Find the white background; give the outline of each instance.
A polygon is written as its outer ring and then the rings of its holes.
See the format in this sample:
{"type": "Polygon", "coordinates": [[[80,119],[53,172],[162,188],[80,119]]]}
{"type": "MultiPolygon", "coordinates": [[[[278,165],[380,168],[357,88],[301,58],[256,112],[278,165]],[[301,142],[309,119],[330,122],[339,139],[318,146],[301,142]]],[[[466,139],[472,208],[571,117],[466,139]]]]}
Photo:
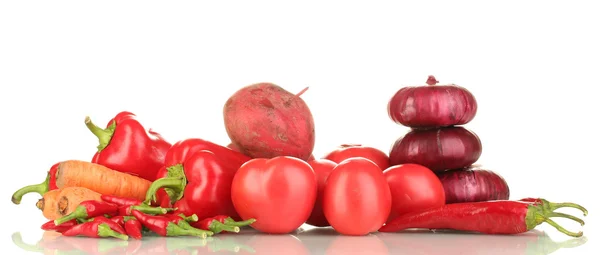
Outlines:
{"type": "MultiPolygon", "coordinates": [[[[401,86],[422,85],[431,73],[442,83],[454,83],[468,88],[476,97],[480,107],[474,120],[465,126],[481,137],[484,151],[478,163],[501,174],[509,182],[513,199],[529,196],[580,203],[591,209],[583,229],[589,242],[575,249],[561,249],[553,254],[580,254],[594,250],[598,229],[597,179],[600,137],[597,128],[600,43],[598,38],[599,10],[594,1],[484,1],[457,1],[399,4],[388,1],[291,3],[258,1],[203,3],[199,1],[5,1],[0,4],[0,154],[3,173],[0,242],[12,254],[24,252],[11,244],[10,235],[19,231],[31,243],[42,236],[36,231],[45,220],[34,204],[40,196],[28,194],[18,207],[7,199],[19,187],[42,181],[48,168],[57,161],[68,159],[90,160],[98,141],[84,126],[84,117],[89,114],[97,124],[103,125],[119,111],[126,110],[136,113],[147,127],[151,127],[173,142],[190,137],[198,137],[226,145],[229,141],[223,125],[222,107],[229,96],[241,87],[258,82],[273,82],[293,92],[310,87],[302,97],[311,108],[316,124],[315,156],[319,157],[341,143],[361,143],[388,151],[394,140],[409,130],[392,122],[387,115],[386,102],[401,86]]],[[[564,238],[551,229],[540,226],[555,238],[564,238]]],[[[579,226],[559,220],[571,229],[580,230],[579,226]]]]}

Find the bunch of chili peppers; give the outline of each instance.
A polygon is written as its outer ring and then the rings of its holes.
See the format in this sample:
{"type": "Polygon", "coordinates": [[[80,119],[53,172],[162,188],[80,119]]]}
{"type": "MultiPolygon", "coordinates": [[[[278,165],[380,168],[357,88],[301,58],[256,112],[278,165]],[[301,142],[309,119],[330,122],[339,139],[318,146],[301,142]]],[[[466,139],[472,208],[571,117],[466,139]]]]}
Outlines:
{"type": "Polygon", "coordinates": [[[126,240],[130,237],[136,239],[142,239],[145,234],[152,234],[162,236],[191,236],[206,238],[224,231],[238,233],[241,227],[252,224],[254,220],[241,221],[239,222],[226,215],[217,215],[209,218],[199,219],[196,214],[188,215],[181,213],[176,213],[173,208],[165,208],[148,205],[139,200],[107,195],[102,195],[100,201],[94,200],[82,201],[73,212],[58,219],[46,222],[40,227],[44,230],[58,232],[65,236],[82,236],[96,238],[115,238],[126,240]]]}

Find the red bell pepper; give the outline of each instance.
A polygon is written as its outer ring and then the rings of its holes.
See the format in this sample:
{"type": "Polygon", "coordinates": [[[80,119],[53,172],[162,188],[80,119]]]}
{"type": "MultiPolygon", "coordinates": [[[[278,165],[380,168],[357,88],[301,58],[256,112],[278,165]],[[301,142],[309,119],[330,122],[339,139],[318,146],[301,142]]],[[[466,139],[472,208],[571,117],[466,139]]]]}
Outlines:
{"type": "Polygon", "coordinates": [[[37,184],[26,186],[18,190],[13,194],[11,199],[14,204],[20,204],[21,200],[24,195],[28,193],[33,192],[37,193],[43,196],[47,191],[58,189],[56,182],[56,174],[58,167],[59,163],[55,163],[50,169],[47,174],[47,176],[44,182],[37,184]]]}
{"type": "Polygon", "coordinates": [[[103,165],[114,170],[137,176],[151,181],[155,180],[157,171],[162,167],[167,151],[172,145],[167,141],[158,133],[151,129],[147,130],[144,127],[138,120],[135,114],[125,111],[119,113],[110,121],[105,129],[103,129],[93,124],[90,118],[86,116],[85,124],[92,133],[98,137],[99,141],[98,150],[92,159],[92,163],[103,165]]]}
{"type": "Polygon", "coordinates": [[[234,218],[239,218],[231,200],[231,184],[234,176],[239,167],[252,158],[241,153],[205,140],[193,138],[177,142],[168,152],[165,161],[165,165],[158,174],[157,180],[152,183],[147,192],[145,203],[150,204],[152,200],[157,200],[160,206],[177,208],[175,214],[182,213],[187,216],[196,214],[198,218],[202,219],[221,214],[230,215],[234,218]]]}

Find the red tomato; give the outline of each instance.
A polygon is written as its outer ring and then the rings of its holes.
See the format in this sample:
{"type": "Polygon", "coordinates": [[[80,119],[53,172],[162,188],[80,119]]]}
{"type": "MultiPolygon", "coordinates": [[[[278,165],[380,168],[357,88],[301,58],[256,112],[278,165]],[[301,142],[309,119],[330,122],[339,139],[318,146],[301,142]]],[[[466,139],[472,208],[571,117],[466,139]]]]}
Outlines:
{"type": "Polygon", "coordinates": [[[251,225],[254,229],[266,233],[279,234],[292,232],[301,226],[309,217],[315,203],[317,191],[317,184],[316,177],[310,165],[306,162],[298,158],[283,156],[279,156],[271,159],[261,158],[252,159],[240,167],[232,182],[232,201],[237,212],[244,221],[253,217],[257,221],[251,225]]]}
{"type": "Polygon", "coordinates": [[[314,170],[317,180],[318,189],[316,201],[310,217],[309,218],[306,223],[314,226],[321,227],[330,226],[323,212],[322,206],[323,202],[323,193],[326,181],[330,173],[337,165],[336,163],[330,160],[326,159],[317,159],[308,162],[314,170]]]}
{"type": "Polygon", "coordinates": [[[445,203],[445,195],[443,185],[437,176],[428,168],[424,166],[416,164],[403,164],[390,167],[383,172],[388,183],[392,196],[392,209],[389,218],[390,220],[401,214],[443,206],[445,203]]]}
{"type": "Polygon", "coordinates": [[[377,231],[386,221],[390,212],[392,200],[390,190],[383,174],[380,168],[370,160],[363,158],[352,158],[343,161],[334,168],[327,179],[323,195],[323,210],[327,220],[330,224],[338,233],[346,235],[365,235],[369,233],[377,231]]]}
{"type": "Polygon", "coordinates": [[[388,155],[380,150],[372,147],[365,146],[358,144],[343,144],[323,157],[323,158],[331,160],[337,163],[340,163],[344,160],[354,157],[360,157],[368,159],[374,162],[382,171],[386,169],[390,166],[389,159],[388,155]]]}

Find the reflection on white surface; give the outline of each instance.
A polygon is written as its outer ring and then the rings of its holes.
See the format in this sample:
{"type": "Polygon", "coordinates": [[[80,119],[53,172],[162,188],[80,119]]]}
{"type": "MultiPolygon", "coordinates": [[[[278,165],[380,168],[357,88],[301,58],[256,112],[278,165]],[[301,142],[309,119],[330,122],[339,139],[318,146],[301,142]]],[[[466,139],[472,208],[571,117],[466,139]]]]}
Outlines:
{"type": "MultiPolygon", "coordinates": [[[[427,231],[421,231],[398,233],[379,233],[358,237],[338,235],[332,228],[314,228],[307,230],[301,230],[288,235],[268,235],[247,229],[237,234],[222,234],[206,239],[191,237],[146,237],[142,240],[131,239],[127,241],[105,238],[65,237],[56,232],[46,231],[37,243],[25,243],[20,232],[14,233],[12,237],[13,244],[25,251],[44,254],[200,254],[279,254],[294,255],[323,254],[329,255],[346,254],[368,254],[372,255],[403,254],[419,254],[423,255],[438,254],[502,254],[547,255],[564,248],[573,248],[584,244],[588,240],[584,237],[555,242],[542,231],[531,231],[521,235],[509,236],[472,234],[438,231],[434,233],[427,231]]],[[[28,237],[26,240],[35,240],[28,237]]]]}

